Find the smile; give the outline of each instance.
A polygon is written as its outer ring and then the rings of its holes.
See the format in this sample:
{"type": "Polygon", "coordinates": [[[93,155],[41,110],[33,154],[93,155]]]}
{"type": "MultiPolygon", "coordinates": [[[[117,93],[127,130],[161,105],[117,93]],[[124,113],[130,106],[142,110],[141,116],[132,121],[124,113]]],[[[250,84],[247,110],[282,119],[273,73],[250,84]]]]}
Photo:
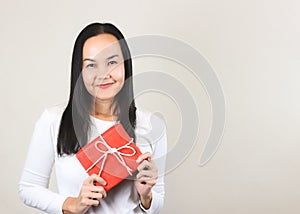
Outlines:
{"type": "Polygon", "coordinates": [[[96,86],[100,88],[102,89],[105,89],[111,86],[112,85],[114,84],[112,83],[106,83],[104,84],[100,84],[96,86]]]}

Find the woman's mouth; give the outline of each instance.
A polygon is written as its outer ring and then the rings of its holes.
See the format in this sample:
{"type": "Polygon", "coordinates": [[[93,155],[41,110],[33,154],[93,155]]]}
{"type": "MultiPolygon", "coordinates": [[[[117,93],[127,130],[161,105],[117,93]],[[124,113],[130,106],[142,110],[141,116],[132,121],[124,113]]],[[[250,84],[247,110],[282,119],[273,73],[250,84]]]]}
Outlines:
{"type": "Polygon", "coordinates": [[[96,86],[100,88],[102,89],[105,89],[111,86],[112,85],[114,84],[112,83],[106,83],[104,84],[100,84],[96,86]]]}

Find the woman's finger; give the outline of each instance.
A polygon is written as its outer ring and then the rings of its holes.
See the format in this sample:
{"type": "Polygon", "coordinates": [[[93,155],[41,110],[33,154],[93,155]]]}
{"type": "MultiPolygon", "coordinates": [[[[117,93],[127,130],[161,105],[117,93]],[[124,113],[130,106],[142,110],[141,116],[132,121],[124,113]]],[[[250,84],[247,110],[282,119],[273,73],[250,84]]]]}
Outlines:
{"type": "Polygon", "coordinates": [[[136,175],[137,180],[138,179],[139,179],[143,177],[150,179],[154,178],[155,180],[157,177],[157,173],[153,171],[144,170],[140,172],[136,175]]]}
{"type": "Polygon", "coordinates": [[[137,168],[138,171],[147,170],[151,170],[154,166],[152,165],[154,164],[146,160],[144,160],[137,168]]]}
{"type": "Polygon", "coordinates": [[[87,178],[84,182],[86,184],[94,185],[95,181],[101,184],[102,185],[106,185],[106,181],[102,178],[95,174],[93,174],[87,178]]]}
{"type": "Polygon", "coordinates": [[[151,187],[155,185],[157,181],[157,179],[145,177],[142,177],[139,179],[135,181],[139,183],[142,185],[146,185],[151,187]]]}
{"type": "Polygon", "coordinates": [[[147,152],[142,154],[137,158],[136,162],[138,163],[142,162],[142,161],[147,159],[148,160],[150,161],[152,156],[151,157],[151,153],[149,152],[147,152]]]}
{"type": "Polygon", "coordinates": [[[103,197],[104,199],[107,195],[107,194],[105,190],[102,186],[89,186],[87,191],[89,192],[96,193],[100,193],[105,197],[103,197]]]}
{"type": "Polygon", "coordinates": [[[99,193],[92,192],[90,193],[88,198],[95,200],[101,201],[99,200],[106,197],[105,196],[103,193],[97,192],[99,193]]]}
{"type": "Polygon", "coordinates": [[[98,206],[100,202],[99,200],[95,200],[91,198],[85,198],[81,200],[81,204],[85,206],[98,206]]]}

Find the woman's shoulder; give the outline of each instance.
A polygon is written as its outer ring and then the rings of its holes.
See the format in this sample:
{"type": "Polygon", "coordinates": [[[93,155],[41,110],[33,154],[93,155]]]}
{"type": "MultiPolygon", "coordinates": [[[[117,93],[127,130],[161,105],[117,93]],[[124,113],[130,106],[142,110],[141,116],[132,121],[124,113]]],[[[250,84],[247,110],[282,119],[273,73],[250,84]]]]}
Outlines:
{"type": "Polygon", "coordinates": [[[45,107],[41,115],[39,120],[45,121],[45,120],[51,123],[56,121],[60,120],[65,109],[67,104],[64,102],[65,103],[61,103],[45,107]]]}
{"type": "Polygon", "coordinates": [[[61,103],[60,103],[46,107],[44,110],[49,114],[53,116],[55,116],[63,113],[67,105],[67,103],[65,102],[61,103]]]}
{"type": "Polygon", "coordinates": [[[164,118],[162,114],[158,112],[152,112],[144,109],[138,108],[137,107],[136,114],[136,131],[141,134],[153,133],[154,131],[156,134],[160,133],[160,134],[165,132],[166,130],[165,122],[164,118]]]}
{"type": "Polygon", "coordinates": [[[151,112],[143,109],[137,108],[136,115],[137,116],[136,121],[135,133],[136,135],[136,143],[143,153],[145,152],[149,152],[153,154],[154,154],[157,149],[157,148],[161,148],[158,150],[163,151],[167,144],[166,143],[166,130],[165,121],[162,114],[158,112],[151,112]]]}

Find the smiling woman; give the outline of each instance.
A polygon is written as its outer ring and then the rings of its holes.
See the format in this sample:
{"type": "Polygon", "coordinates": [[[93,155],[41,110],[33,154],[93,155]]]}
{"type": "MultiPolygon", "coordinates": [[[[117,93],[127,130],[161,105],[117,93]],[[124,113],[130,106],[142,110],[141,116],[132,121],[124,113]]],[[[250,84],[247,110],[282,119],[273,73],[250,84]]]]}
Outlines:
{"type": "MultiPolygon", "coordinates": [[[[49,213],[68,213],[72,214],[91,213],[114,213],[118,214],[127,213],[159,213],[163,205],[164,197],[164,178],[165,158],[167,147],[165,128],[158,139],[150,133],[156,133],[153,129],[163,126],[163,122],[149,113],[136,108],[134,100],[132,77],[132,63],[129,49],[121,32],[113,24],[106,24],[94,23],[84,28],[77,38],[73,49],[71,76],[71,86],[68,104],[50,107],[45,110],[36,124],[19,187],[19,196],[24,203],[49,213]],[[102,179],[101,175],[93,174],[89,176],[76,157],[76,153],[87,144],[91,143],[93,139],[113,127],[116,123],[122,125],[142,153],[137,159],[137,171],[132,177],[124,180],[106,193],[105,186],[110,181],[102,179]],[[56,170],[59,193],[52,192],[48,188],[49,178],[54,165],[56,170]],[[145,140],[147,138],[158,140],[145,140]]],[[[117,152],[117,148],[113,148],[107,152],[113,151],[117,152]]]]}
{"type": "MultiPolygon", "coordinates": [[[[101,103],[105,101],[112,103],[114,96],[120,91],[124,84],[125,75],[124,68],[123,58],[121,48],[116,37],[110,34],[100,34],[100,35],[90,38],[85,42],[83,49],[83,70],[82,75],[85,86],[89,92],[92,96],[98,98],[95,100],[101,100],[101,103]]],[[[101,117],[101,113],[97,112],[95,116],[97,117],[101,117]]],[[[96,106],[98,103],[96,101],[96,106]]],[[[96,107],[95,109],[100,109],[96,107]]]]}

